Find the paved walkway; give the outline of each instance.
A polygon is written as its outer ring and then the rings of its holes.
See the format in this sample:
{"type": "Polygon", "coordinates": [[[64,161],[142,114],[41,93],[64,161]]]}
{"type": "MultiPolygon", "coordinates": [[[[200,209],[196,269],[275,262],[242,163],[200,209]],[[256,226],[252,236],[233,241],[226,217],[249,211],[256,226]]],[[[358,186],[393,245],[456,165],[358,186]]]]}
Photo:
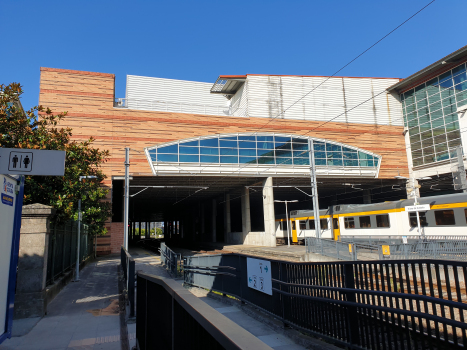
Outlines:
{"type": "MultiPolygon", "coordinates": [[[[8,339],[0,346],[0,350],[52,350],[59,349],[92,350],[121,349],[120,341],[119,300],[117,267],[119,263],[119,258],[103,258],[91,263],[80,272],[81,281],[77,282],[70,282],[48,306],[48,314],[44,317],[25,335],[8,339]]],[[[13,322],[13,332],[15,332],[15,323],[20,328],[22,319],[13,322]]],[[[134,338],[134,334],[130,334],[130,339],[134,338]]]]}

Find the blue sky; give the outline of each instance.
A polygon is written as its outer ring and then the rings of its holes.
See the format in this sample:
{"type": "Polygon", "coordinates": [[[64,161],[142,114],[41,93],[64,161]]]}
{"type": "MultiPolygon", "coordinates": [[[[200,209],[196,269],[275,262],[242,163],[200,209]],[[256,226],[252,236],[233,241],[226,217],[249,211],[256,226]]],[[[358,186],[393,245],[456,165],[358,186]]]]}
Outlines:
{"type": "MultiPolygon", "coordinates": [[[[98,0],[90,1],[42,1],[0,0],[0,22],[2,30],[2,42],[0,50],[0,83],[21,82],[25,91],[22,102],[25,109],[38,103],[40,67],[48,67],[111,73],[116,74],[116,97],[124,97],[126,75],[130,74],[188,80],[212,82],[221,74],[245,74],[330,75],[428,3],[431,0],[356,1],[292,1],[139,1],[98,0]]],[[[465,23],[461,18],[467,11],[467,0],[437,0],[425,10],[339,74],[346,76],[405,77],[467,44],[465,23]]]]}

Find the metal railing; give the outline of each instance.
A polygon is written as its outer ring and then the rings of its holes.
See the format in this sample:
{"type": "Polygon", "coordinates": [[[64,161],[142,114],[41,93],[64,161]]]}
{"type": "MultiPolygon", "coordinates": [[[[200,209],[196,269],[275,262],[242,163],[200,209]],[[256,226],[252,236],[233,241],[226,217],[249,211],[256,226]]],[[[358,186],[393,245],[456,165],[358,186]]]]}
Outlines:
{"type": "Polygon", "coordinates": [[[378,245],[383,244],[396,244],[403,243],[405,239],[406,243],[414,243],[422,241],[426,242],[429,241],[467,241],[467,237],[465,236],[434,235],[427,236],[413,235],[407,235],[403,236],[399,235],[390,235],[386,236],[374,235],[359,235],[355,236],[347,235],[340,235],[338,240],[342,242],[353,243],[374,244],[378,245]]]}
{"type": "Polygon", "coordinates": [[[127,291],[130,308],[130,313],[129,317],[135,317],[135,262],[127,250],[122,246],[121,249],[121,264],[125,281],[125,287],[127,291]]]}
{"type": "Polygon", "coordinates": [[[232,296],[252,304],[288,324],[343,346],[356,349],[423,349],[462,348],[467,346],[466,334],[467,330],[467,293],[466,289],[467,263],[441,260],[414,260],[354,262],[344,261],[321,263],[300,263],[271,260],[272,295],[268,295],[248,287],[248,257],[240,254],[185,257],[185,283],[232,296]]]}
{"type": "Polygon", "coordinates": [[[138,272],[137,277],[137,301],[136,334],[137,347],[142,350],[151,349],[254,349],[272,349],[247,331],[193,295],[176,281],[138,272]]]}
{"type": "Polygon", "coordinates": [[[439,259],[446,260],[467,261],[467,241],[456,241],[451,240],[447,241],[420,241],[413,243],[404,244],[404,243],[381,245],[378,247],[380,259],[389,259],[393,260],[404,259],[439,259]]]}
{"type": "Polygon", "coordinates": [[[182,271],[183,267],[182,262],[182,255],[171,250],[165,243],[161,242],[159,250],[160,254],[161,263],[167,267],[167,268],[174,277],[182,275],[182,271]]]}
{"type": "Polygon", "coordinates": [[[200,114],[224,116],[230,116],[231,114],[230,106],[224,106],[205,104],[199,104],[179,102],[160,100],[136,99],[115,98],[114,107],[119,108],[142,109],[146,110],[163,111],[186,113],[200,114]]]}
{"type": "MultiPolygon", "coordinates": [[[[76,221],[70,221],[60,224],[53,224],[49,235],[47,265],[47,273],[46,284],[49,285],[53,284],[61,275],[70,270],[76,265],[77,232],[78,224],[76,221]]],[[[88,226],[82,223],[81,225],[80,242],[80,262],[94,255],[93,237],[88,232],[88,226]]]]}

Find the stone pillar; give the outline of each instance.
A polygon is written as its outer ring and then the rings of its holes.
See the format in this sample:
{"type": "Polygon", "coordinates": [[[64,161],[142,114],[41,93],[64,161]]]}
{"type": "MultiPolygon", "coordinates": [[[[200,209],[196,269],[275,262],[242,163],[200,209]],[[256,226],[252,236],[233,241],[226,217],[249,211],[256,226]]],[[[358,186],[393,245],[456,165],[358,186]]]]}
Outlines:
{"type": "Polygon", "coordinates": [[[263,187],[262,191],[263,197],[264,226],[265,230],[265,239],[264,244],[270,246],[276,246],[276,236],[275,219],[274,204],[273,181],[273,177],[269,177],[263,181],[263,187]]]}
{"type": "Polygon", "coordinates": [[[217,210],[216,199],[212,199],[212,242],[216,242],[217,241],[216,218],[217,214],[217,210]]]}
{"type": "Polygon", "coordinates": [[[249,193],[249,189],[247,188],[242,188],[241,199],[242,224],[243,242],[245,238],[251,230],[250,204],[249,193]]]}
{"type": "Polygon", "coordinates": [[[53,207],[40,204],[23,205],[20,239],[17,281],[15,300],[14,315],[15,319],[34,317],[41,317],[45,315],[47,311],[47,305],[46,286],[49,236],[51,232],[51,225],[50,221],[56,211],[53,207]]]}
{"type": "Polygon", "coordinates": [[[225,237],[227,237],[227,234],[231,232],[231,221],[230,202],[230,194],[226,194],[225,196],[224,217],[224,229],[225,237]]]}
{"type": "Polygon", "coordinates": [[[366,204],[371,204],[371,191],[367,189],[365,190],[363,190],[363,203],[366,204]]]}

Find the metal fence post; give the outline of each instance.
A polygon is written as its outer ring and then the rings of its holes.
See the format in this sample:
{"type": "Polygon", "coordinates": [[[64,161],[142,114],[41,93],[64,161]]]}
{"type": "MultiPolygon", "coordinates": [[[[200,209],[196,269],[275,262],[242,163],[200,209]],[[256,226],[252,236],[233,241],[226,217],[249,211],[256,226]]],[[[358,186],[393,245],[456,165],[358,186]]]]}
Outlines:
{"type": "MultiPolygon", "coordinates": [[[[358,317],[357,308],[354,306],[347,306],[346,309],[347,316],[346,318],[348,337],[350,343],[360,345],[360,333],[357,319],[358,317]]],[[[355,279],[353,265],[352,263],[348,263],[344,265],[344,278],[345,288],[350,289],[355,289],[355,279]]],[[[356,300],[355,292],[346,292],[346,300],[355,304],[356,300]]]]}
{"type": "Polygon", "coordinates": [[[56,244],[57,246],[56,239],[56,235],[55,224],[53,229],[52,244],[53,244],[52,251],[52,259],[51,264],[52,262],[51,271],[51,282],[54,283],[55,271],[55,266],[56,248],[56,244]]]}

